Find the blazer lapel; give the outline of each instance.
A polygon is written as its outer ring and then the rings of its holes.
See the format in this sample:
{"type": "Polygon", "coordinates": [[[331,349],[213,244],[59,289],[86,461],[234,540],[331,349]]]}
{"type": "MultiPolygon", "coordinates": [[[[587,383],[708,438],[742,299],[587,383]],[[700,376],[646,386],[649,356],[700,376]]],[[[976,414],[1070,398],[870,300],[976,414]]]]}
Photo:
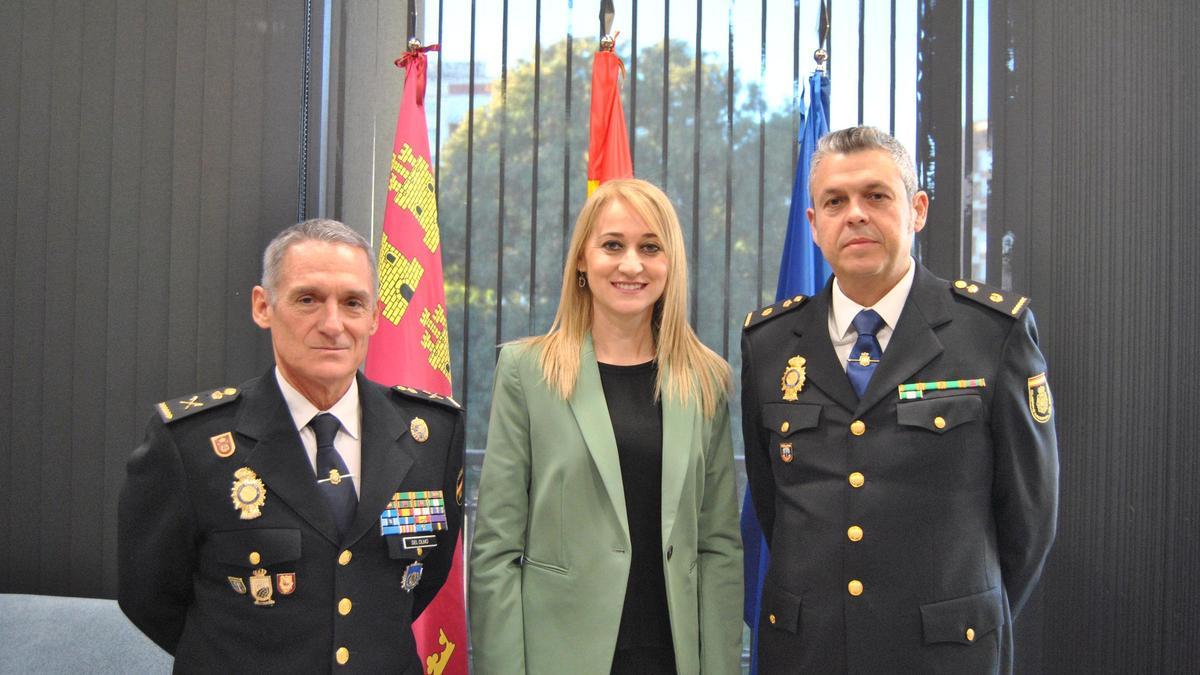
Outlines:
{"type": "Polygon", "coordinates": [[[696,429],[700,428],[699,419],[701,414],[697,404],[684,404],[664,394],[662,400],[663,419],[662,458],[661,529],[664,542],[669,540],[678,510],[681,496],[691,465],[692,453],[702,450],[701,446],[703,439],[694,438],[696,429]]]}
{"type": "Polygon", "coordinates": [[[607,491],[614,511],[628,542],[630,537],[626,512],[622,478],[618,453],[593,347],[591,336],[587,335],[581,347],[579,376],[573,393],[568,402],[579,427],[588,451],[607,491]]]}
{"type": "Polygon", "coordinates": [[[897,387],[923,368],[943,351],[943,347],[934,330],[952,319],[948,305],[950,298],[945,282],[935,277],[922,266],[918,265],[913,285],[898,323],[881,360],[856,411],[860,415],[889,395],[896,396],[897,387]]]}
{"type": "MultiPolygon", "coordinates": [[[[285,503],[322,535],[335,545],[339,543],[334,523],[327,504],[317,487],[315,474],[301,442],[290,413],[280,392],[273,368],[251,387],[243,392],[244,405],[240,411],[236,427],[237,433],[257,441],[245,458],[245,463],[256,472],[268,490],[285,503]]],[[[269,497],[263,509],[271,509],[269,497]]]]}
{"type": "Polygon", "coordinates": [[[408,432],[408,421],[387,399],[388,394],[360,374],[358,383],[362,415],[361,436],[361,458],[362,472],[359,494],[360,498],[354,521],[346,536],[345,545],[349,546],[356,542],[376,524],[381,513],[415,462],[410,449],[399,442],[408,432]]]}
{"type": "MultiPolygon", "coordinates": [[[[808,382],[820,389],[829,397],[848,410],[853,410],[860,404],[831,342],[828,325],[829,308],[831,303],[833,278],[831,277],[823,291],[808,301],[812,306],[799,311],[799,319],[793,329],[799,339],[795,354],[806,358],[806,378],[808,382]]],[[[780,363],[778,373],[782,376],[786,363],[780,363]]]]}

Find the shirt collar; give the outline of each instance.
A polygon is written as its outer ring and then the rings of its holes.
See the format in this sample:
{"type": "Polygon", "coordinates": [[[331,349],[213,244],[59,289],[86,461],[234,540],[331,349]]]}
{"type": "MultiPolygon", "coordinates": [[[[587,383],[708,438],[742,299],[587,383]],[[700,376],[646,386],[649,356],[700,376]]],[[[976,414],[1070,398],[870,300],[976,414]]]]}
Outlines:
{"type": "MultiPolygon", "coordinates": [[[[910,264],[904,276],[872,307],[883,319],[890,329],[895,329],[914,281],[916,264],[910,257],[910,264]]],[[[832,312],[837,335],[845,338],[852,327],[852,321],[860,311],[867,308],[858,304],[845,295],[835,277],[832,292],[832,312]]]]}
{"type": "Polygon", "coordinates": [[[353,438],[359,439],[361,420],[357,378],[353,379],[346,393],[328,410],[322,411],[315,406],[287,381],[276,366],[275,376],[286,404],[298,431],[304,429],[319,412],[328,412],[334,415],[339,421],[343,430],[353,438]]]}

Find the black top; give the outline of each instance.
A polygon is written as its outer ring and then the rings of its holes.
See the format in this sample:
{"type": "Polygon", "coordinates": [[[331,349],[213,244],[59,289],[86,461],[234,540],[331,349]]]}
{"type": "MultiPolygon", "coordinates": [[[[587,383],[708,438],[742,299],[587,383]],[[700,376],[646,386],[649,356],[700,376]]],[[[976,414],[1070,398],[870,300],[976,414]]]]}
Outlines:
{"type": "Polygon", "coordinates": [[[673,654],[662,555],[661,513],[662,451],[662,406],[653,398],[658,369],[654,361],[632,366],[598,364],[603,388],[619,454],[626,510],[632,545],[631,565],[617,642],[617,651],[653,647],[655,652],[673,654]]]}

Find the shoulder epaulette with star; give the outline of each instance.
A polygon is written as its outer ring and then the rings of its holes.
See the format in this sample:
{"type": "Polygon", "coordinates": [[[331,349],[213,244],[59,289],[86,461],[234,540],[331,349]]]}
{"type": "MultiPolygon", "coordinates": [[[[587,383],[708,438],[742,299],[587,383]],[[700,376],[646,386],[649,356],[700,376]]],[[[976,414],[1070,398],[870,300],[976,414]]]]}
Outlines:
{"type": "Polygon", "coordinates": [[[952,283],[953,292],[961,296],[973,300],[985,306],[1014,318],[1019,317],[1027,308],[1029,304],[1029,298],[1014,292],[1004,290],[974,281],[959,279],[952,283]]]}
{"type": "Polygon", "coordinates": [[[167,399],[156,404],[155,408],[164,423],[170,423],[191,415],[223,405],[237,399],[240,394],[239,389],[232,387],[222,387],[193,394],[183,397],[167,399]]]}
{"type": "Polygon", "coordinates": [[[438,394],[424,390],[420,390],[402,385],[396,385],[391,388],[397,393],[408,397],[439,404],[457,410],[461,410],[461,405],[452,397],[438,394]]]}
{"type": "Polygon", "coordinates": [[[748,313],[743,323],[744,330],[748,329],[776,317],[802,306],[808,298],[802,295],[797,295],[766,307],[748,313]]]}

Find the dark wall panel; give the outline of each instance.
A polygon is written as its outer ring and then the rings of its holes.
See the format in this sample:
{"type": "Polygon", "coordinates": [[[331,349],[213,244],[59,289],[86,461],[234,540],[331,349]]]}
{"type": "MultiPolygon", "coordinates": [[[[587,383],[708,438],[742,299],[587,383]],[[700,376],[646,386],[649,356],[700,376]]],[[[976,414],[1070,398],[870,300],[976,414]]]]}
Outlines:
{"type": "Polygon", "coordinates": [[[54,310],[74,305],[76,246],[81,135],[82,6],[79,2],[55,2],[52,14],[54,38],[50,41],[48,54],[53,82],[50,93],[48,177],[50,183],[46,192],[46,220],[40,263],[45,285],[42,333],[46,339],[30,346],[41,349],[43,358],[41,396],[42,452],[38,453],[40,481],[29,481],[38,517],[33,521],[41,532],[55,533],[54,537],[42,537],[38,543],[39,582],[53,593],[65,593],[69,582],[68,556],[60,554],[69,528],[69,504],[71,468],[68,463],[74,417],[44,414],[62,406],[64,390],[70,391],[74,365],[74,313],[54,310]]]}
{"type": "Polygon", "coordinates": [[[0,310],[0,591],[109,597],[115,593],[116,501],[128,458],[157,400],[209,386],[233,384],[261,373],[270,362],[270,344],[249,318],[249,290],[258,278],[262,247],[296,213],[304,3],[259,1],[27,0],[0,5],[0,178],[0,267],[6,287],[0,310]]]}
{"type": "MultiPolygon", "coordinates": [[[[145,135],[142,92],[147,79],[144,64],[150,42],[147,38],[148,20],[143,3],[136,0],[117,0],[113,33],[119,49],[114,49],[111,120],[125,120],[112,128],[112,154],[104,174],[111,177],[107,263],[103,268],[109,284],[103,320],[94,327],[94,336],[103,336],[106,353],[103,376],[106,387],[102,425],[94,427],[93,445],[105,448],[121,448],[136,431],[138,421],[145,417],[144,409],[138,410],[137,384],[138,282],[140,204],[147,177],[143,165],[143,153],[147,139],[145,135]]],[[[116,543],[116,502],[106,496],[116,494],[124,474],[123,465],[108,460],[105,452],[99,470],[94,471],[99,520],[98,574],[88,575],[95,593],[96,575],[101,581],[102,594],[109,595],[115,590],[108,580],[115,579],[116,543]]]]}
{"type": "Polygon", "coordinates": [[[917,3],[919,31],[917,101],[918,146],[916,152],[918,182],[930,197],[929,217],[926,228],[917,235],[916,249],[921,261],[942,277],[957,278],[963,276],[964,246],[962,208],[963,173],[961,100],[963,95],[961,64],[963,48],[961,29],[964,9],[962,0],[921,0],[917,3]]]}
{"type": "MultiPolygon", "coordinates": [[[[66,594],[80,595],[95,587],[92,576],[103,568],[104,490],[100,489],[105,460],[103,440],[108,401],[91,388],[105,379],[108,344],[106,326],[110,280],[107,256],[109,252],[113,148],[114,58],[81,58],[78,183],[78,196],[75,214],[67,214],[78,224],[73,235],[75,256],[73,303],[76,308],[73,317],[73,364],[69,378],[72,395],[68,409],[72,411],[67,459],[69,484],[62,494],[69,509],[65,556],[61,547],[56,554],[70,566],[64,581],[66,594]]],[[[84,2],[81,13],[83,24],[81,55],[116,53],[116,1],[84,2]]]]}
{"type": "MultiPolygon", "coordinates": [[[[11,353],[14,366],[11,401],[13,424],[11,437],[12,475],[14,479],[7,494],[10,527],[8,541],[19,541],[19,534],[40,528],[39,502],[42,496],[38,482],[30,478],[42,474],[41,451],[43,444],[43,350],[46,286],[44,258],[48,224],[51,97],[53,13],[33,11],[23,6],[21,21],[21,80],[18,98],[14,102],[19,112],[19,135],[15,155],[18,165],[16,208],[17,219],[10,231],[15,243],[13,295],[16,299],[13,325],[20,330],[15,334],[11,353]]],[[[40,537],[34,537],[22,546],[5,546],[12,576],[29,584],[40,586],[40,537]]]]}
{"type": "MultiPolygon", "coordinates": [[[[1191,362],[1200,347],[1200,304],[1195,297],[1200,246],[1194,221],[1200,202],[1195,186],[1200,148],[1194,127],[1200,103],[1200,62],[1194,40],[1200,25],[1195,8],[1182,3],[1067,2],[1051,3],[1015,0],[998,4],[993,23],[993,132],[996,157],[989,213],[993,243],[1010,231],[1014,239],[1008,276],[1015,288],[1034,296],[1055,395],[1062,464],[1060,534],[1043,579],[1035,648],[1019,654],[1023,672],[1192,672],[1200,661],[1200,538],[1195,537],[1200,520],[1200,445],[1191,424],[1200,405],[1191,362]]],[[[994,255],[988,270],[996,283],[1006,276],[994,255]]]]}
{"type": "MultiPolygon", "coordinates": [[[[16,280],[15,237],[19,134],[18,114],[2,114],[0,118],[0,232],[6,233],[0,239],[0,284],[12,291],[0,294],[0,402],[0,444],[0,541],[9,542],[14,519],[10,495],[16,460],[12,451],[14,405],[10,404],[16,393],[14,378],[14,339],[16,331],[14,321],[16,280]]],[[[13,34],[0,41],[0,62],[13,65],[0,69],[0,101],[7,101],[8,110],[19,109],[20,101],[21,7],[12,3],[0,3],[0,26],[7,26],[13,34]]],[[[0,553],[0,585],[7,585],[11,567],[12,546],[5,546],[0,553]]]]}

